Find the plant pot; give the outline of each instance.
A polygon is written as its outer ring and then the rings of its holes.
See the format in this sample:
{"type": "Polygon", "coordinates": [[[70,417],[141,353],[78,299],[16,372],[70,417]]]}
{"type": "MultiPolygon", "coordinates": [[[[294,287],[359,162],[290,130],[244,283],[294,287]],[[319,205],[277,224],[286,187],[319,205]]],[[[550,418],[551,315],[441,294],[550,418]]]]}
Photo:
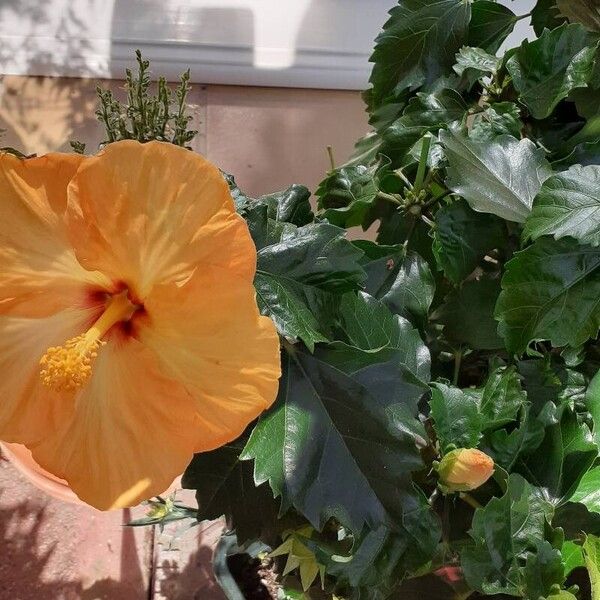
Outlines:
{"type": "MultiPolygon", "coordinates": [[[[30,451],[25,446],[18,444],[1,442],[0,447],[3,455],[5,455],[11,463],[30,483],[50,496],[62,501],[82,505],[87,505],[83,501],[79,499],[75,493],[70,487],[67,482],[55,476],[44,469],[35,462],[30,451]]],[[[168,495],[180,487],[181,478],[177,477],[170,486],[163,494],[168,495]]]]}
{"type": "Polygon", "coordinates": [[[235,556],[246,556],[251,559],[256,557],[263,552],[269,552],[272,548],[259,541],[254,542],[246,548],[239,548],[237,538],[235,532],[225,532],[221,537],[215,549],[213,556],[213,568],[215,577],[227,600],[245,600],[246,597],[243,592],[230,569],[228,559],[235,556]]]}
{"type": "Polygon", "coordinates": [[[51,474],[38,465],[33,458],[30,451],[23,445],[3,442],[0,445],[2,452],[9,460],[14,467],[33,485],[47,494],[61,501],[79,504],[84,504],[77,496],[65,481],[51,474]]]}

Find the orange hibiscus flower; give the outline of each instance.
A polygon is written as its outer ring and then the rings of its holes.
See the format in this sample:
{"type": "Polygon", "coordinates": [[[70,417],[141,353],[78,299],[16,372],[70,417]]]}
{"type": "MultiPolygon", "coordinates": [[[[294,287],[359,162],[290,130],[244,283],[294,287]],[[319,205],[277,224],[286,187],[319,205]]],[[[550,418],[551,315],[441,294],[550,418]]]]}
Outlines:
{"type": "Polygon", "coordinates": [[[23,160],[7,154],[0,155],[0,440],[25,444],[41,467],[66,481],[82,500],[100,509],[129,506],[164,491],[185,468],[195,452],[210,450],[238,437],[247,425],[275,400],[280,372],[279,343],[272,321],[258,313],[253,282],[257,254],[244,221],[237,215],[226,184],[217,168],[198,155],[168,143],[115,142],[94,157],[58,154],[23,160]]]}

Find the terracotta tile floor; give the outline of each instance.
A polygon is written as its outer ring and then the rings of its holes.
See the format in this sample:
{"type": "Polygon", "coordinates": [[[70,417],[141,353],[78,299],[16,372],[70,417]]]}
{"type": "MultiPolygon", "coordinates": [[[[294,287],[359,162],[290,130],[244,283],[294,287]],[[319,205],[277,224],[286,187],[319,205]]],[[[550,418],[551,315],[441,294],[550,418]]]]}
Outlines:
{"type": "MultiPolygon", "coordinates": [[[[147,528],[124,528],[122,524],[144,512],[140,509],[106,513],[49,499],[26,482],[8,462],[0,461],[0,600],[190,600],[221,600],[223,596],[213,582],[210,564],[213,547],[223,525],[217,520],[180,533],[174,526],[161,535],[147,528]]],[[[234,174],[241,188],[254,195],[275,191],[293,183],[304,183],[313,190],[329,166],[325,148],[330,144],[339,163],[350,155],[354,141],[367,130],[366,117],[357,92],[210,86],[195,86],[190,98],[195,128],[201,131],[193,145],[222,168],[234,174]]],[[[85,141],[91,151],[102,138],[94,119],[94,82],[88,80],[6,77],[0,81],[0,128],[5,129],[0,145],[14,146],[28,153],[68,149],[70,139],[85,141]]],[[[119,81],[109,85],[118,90],[119,81]]]]}

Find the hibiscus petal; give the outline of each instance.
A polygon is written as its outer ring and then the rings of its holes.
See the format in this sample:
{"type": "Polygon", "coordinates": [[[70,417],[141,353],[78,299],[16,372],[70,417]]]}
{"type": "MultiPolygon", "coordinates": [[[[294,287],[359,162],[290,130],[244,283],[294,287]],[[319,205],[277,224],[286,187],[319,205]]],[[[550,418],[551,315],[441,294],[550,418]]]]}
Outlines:
{"type": "Polygon", "coordinates": [[[0,316],[0,399],[0,439],[7,442],[30,443],[37,442],[51,431],[55,430],[72,410],[73,402],[72,394],[54,392],[41,384],[39,360],[49,347],[63,344],[66,340],[79,334],[88,327],[98,314],[98,308],[68,309],[49,317],[39,318],[27,318],[7,316],[0,316]]]}
{"type": "Polygon", "coordinates": [[[203,425],[196,442],[196,451],[214,449],[238,437],[250,422],[273,403],[277,393],[280,370],[279,340],[273,323],[269,318],[260,316],[255,299],[255,292],[252,282],[212,266],[201,266],[184,286],[167,285],[155,287],[145,303],[146,317],[138,323],[135,334],[143,343],[154,349],[167,373],[182,382],[195,398],[197,414],[203,425]]]}
{"type": "Polygon", "coordinates": [[[77,306],[85,303],[90,285],[104,286],[106,281],[100,274],[87,271],[78,262],[66,235],[63,218],[66,207],[68,184],[84,158],[74,154],[49,154],[38,158],[22,159],[6,153],[0,153],[0,314],[10,314],[28,317],[50,315],[68,306],[77,306]]]}
{"type": "Polygon", "coordinates": [[[194,444],[200,425],[194,418],[193,401],[183,386],[161,374],[156,365],[156,359],[151,351],[133,339],[119,340],[111,339],[100,351],[94,365],[92,377],[76,397],[75,408],[70,417],[38,443],[29,445],[34,459],[46,470],[67,481],[78,496],[90,505],[102,510],[136,505],[142,500],[164,492],[176,477],[181,474],[193,456],[194,444]]]}
{"type": "Polygon", "coordinates": [[[225,269],[235,271],[251,279],[255,268],[255,251],[244,222],[235,212],[229,189],[218,169],[199,155],[168,143],[154,142],[143,144],[133,141],[124,141],[111,144],[95,157],[88,159],[71,182],[67,210],[70,236],[79,260],[88,269],[101,271],[113,279],[125,282],[142,301],[155,283],[175,281],[183,282],[190,276],[197,264],[209,260],[225,269]]]}

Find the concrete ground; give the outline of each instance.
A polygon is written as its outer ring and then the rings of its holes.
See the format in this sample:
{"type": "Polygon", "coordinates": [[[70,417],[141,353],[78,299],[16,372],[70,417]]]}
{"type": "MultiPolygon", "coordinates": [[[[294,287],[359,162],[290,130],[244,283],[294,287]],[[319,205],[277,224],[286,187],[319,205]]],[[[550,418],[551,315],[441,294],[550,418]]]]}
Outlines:
{"type": "MultiPolygon", "coordinates": [[[[223,596],[213,580],[211,565],[212,551],[223,526],[219,520],[189,529],[186,524],[175,524],[161,533],[150,528],[127,528],[122,525],[144,514],[143,508],[103,513],[87,507],[63,503],[48,497],[28,483],[6,460],[0,460],[0,600],[222,600],[223,596]]],[[[195,86],[190,98],[195,128],[200,130],[193,147],[226,171],[234,174],[241,189],[254,196],[282,189],[292,183],[303,183],[313,191],[329,167],[326,145],[332,145],[336,162],[341,163],[350,155],[354,142],[368,129],[362,102],[357,92],[210,86],[195,86]]],[[[69,149],[69,140],[86,141],[91,152],[103,138],[94,118],[94,81],[87,80],[4,76],[0,82],[0,128],[7,130],[0,139],[0,146],[13,146],[27,153],[69,149]]],[[[111,87],[119,91],[120,82],[109,82],[111,87]]]]}

